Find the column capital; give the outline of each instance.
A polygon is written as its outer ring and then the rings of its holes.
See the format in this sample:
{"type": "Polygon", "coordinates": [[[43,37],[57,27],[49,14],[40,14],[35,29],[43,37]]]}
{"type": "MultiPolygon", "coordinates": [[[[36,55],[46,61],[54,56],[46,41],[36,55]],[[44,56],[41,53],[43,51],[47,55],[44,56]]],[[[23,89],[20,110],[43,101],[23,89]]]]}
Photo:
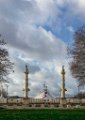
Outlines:
{"type": "Polygon", "coordinates": [[[63,64],[61,74],[63,74],[64,76],[65,72],[64,66],[63,64]]]}

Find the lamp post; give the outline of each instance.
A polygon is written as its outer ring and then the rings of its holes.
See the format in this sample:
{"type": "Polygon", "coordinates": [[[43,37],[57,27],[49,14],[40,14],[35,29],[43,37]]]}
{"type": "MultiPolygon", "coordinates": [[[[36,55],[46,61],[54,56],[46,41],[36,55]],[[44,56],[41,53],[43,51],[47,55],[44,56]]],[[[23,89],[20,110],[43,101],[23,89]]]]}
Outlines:
{"type": "Polygon", "coordinates": [[[8,84],[5,84],[7,88],[7,104],[8,102],[8,84]]]}
{"type": "Polygon", "coordinates": [[[80,88],[79,90],[80,85],[78,85],[78,97],[79,99],[80,88]]]}

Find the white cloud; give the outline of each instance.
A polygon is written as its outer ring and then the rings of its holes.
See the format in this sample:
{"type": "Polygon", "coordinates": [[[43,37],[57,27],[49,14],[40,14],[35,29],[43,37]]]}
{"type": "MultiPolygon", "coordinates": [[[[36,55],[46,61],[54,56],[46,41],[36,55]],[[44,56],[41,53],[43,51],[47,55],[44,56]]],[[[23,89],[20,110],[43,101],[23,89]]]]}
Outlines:
{"type": "Polygon", "coordinates": [[[55,0],[57,5],[61,7],[64,5],[67,0],[55,0]]]}
{"type": "Polygon", "coordinates": [[[72,1],[66,0],[65,3],[67,5],[70,16],[76,16],[80,18],[81,20],[84,16],[85,19],[85,13],[84,15],[85,7],[85,1],[83,0],[70,0],[72,1]]]}
{"type": "Polygon", "coordinates": [[[83,13],[84,15],[85,5],[85,1],[83,0],[76,0],[76,6],[79,8],[77,10],[82,14],[83,13]]]}
{"type": "Polygon", "coordinates": [[[24,52],[29,54],[27,55],[30,57],[32,57],[36,59],[42,59],[40,60],[44,59],[42,60],[47,59],[53,59],[58,56],[59,58],[59,55],[61,56],[60,57],[65,55],[66,51],[65,52],[66,47],[64,43],[53,35],[51,32],[47,32],[46,30],[41,27],[37,28],[30,26],[26,27],[24,26],[23,25],[21,29],[20,27],[20,30],[18,34],[18,37],[17,46],[19,49],[19,46],[22,51],[24,47],[24,52]],[[61,45],[61,51],[59,51],[60,47],[61,45]],[[25,40],[25,41],[22,40],[26,39],[25,40]],[[21,44],[20,42],[21,40],[21,44]],[[59,54],[57,53],[61,53],[59,54]]]}

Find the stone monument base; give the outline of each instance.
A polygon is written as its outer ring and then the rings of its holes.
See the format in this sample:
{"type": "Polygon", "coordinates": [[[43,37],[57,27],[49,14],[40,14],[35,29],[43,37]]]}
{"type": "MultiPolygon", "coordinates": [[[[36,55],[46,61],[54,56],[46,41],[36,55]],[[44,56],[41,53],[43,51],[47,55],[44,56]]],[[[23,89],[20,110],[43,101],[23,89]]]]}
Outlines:
{"type": "Polygon", "coordinates": [[[65,105],[66,107],[66,99],[64,98],[60,98],[60,106],[64,107],[65,105]]]}

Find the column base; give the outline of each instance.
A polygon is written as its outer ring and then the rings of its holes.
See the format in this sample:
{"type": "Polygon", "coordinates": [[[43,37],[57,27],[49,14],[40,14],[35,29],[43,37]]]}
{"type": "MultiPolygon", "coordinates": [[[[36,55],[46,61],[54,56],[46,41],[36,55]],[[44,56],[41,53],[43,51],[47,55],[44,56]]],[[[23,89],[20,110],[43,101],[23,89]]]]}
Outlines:
{"type": "Polygon", "coordinates": [[[65,105],[66,107],[66,98],[60,98],[60,106],[64,107],[65,105]]]}

